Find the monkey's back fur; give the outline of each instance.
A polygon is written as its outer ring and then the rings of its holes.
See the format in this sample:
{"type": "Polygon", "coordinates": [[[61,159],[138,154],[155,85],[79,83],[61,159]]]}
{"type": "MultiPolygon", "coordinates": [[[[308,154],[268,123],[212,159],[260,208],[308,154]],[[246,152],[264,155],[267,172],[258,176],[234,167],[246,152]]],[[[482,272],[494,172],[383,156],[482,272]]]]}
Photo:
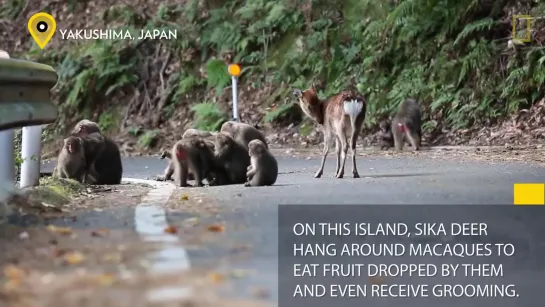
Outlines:
{"type": "Polygon", "coordinates": [[[393,134],[396,149],[400,150],[403,148],[404,136],[407,136],[410,142],[413,146],[415,150],[418,150],[420,146],[421,136],[421,110],[417,100],[411,98],[407,98],[401,103],[397,112],[393,119],[392,118],[391,130],[393,134]]]}
{"type": "Polygon", "coordinates": [[[226,121],[221,127],[220,131],[228,134],[234,139],[248,149],[248,145],[252,140],[257,139],[263,142],[268,149],[267,142],[262,132],[257,129],[253,126],[248,124],[234,121],[226,121]]]}
{"type": "Polygon", "coordinates": [[[123,170],[120,151],[116,143],[111,139],[105,136],[104,136],[97,123],[84,119],[77,123],[72,132],[73,135],[78,136],[85,136],[94,133],[98,133],[102,135],[104,139],[104,148],[95,161],[95,169],[98,174],[97,184],[120,184],[121,182],[123,170]]]}
{"type": "Polygon", "coordinates": [[[215,157],[216,163],[224,169],[230,184],[246,183],[246,175],[247,169],[250,164],[250,158],[247,149],[228,134],[224,132],[221,132],[216,135],[215,146],[215,157]]]}
{"type": "Polygon", "coordinates": [[[249,171],[247,172],[248,182],[245,186],[268,186],[272,185],[276,182],[278,175],[278,164],[275,158],[260,140],[253,140],[248,144],[251,163],[249,171]]]}

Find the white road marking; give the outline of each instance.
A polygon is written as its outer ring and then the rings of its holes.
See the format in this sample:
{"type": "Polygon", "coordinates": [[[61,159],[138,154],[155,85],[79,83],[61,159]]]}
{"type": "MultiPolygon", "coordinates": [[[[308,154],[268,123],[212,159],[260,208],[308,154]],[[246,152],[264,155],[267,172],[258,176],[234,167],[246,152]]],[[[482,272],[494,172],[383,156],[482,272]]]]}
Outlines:
{"type": "MultiPolygon", "coordinates": [[[[171,273],[174,271],[186,271],[190,269],[190,263],[186,251],[181,244],[178,235],[165,233],[165,229],[169,226],[166,217],[166,213],[163,207],[169,199],[176,187],[169,183],[132,178],[123,178],[123,182],[139,184],[146,184],[154,187],[147,195],[143,197],[141,202],[135,209],[135,228],[144,242],[163,242],[165,247],[150,256],[151,265],[148,271],[153,274],[171,273]]],[[[147,294],[149,302],[169,301],[182,299],[191,296],[191,289],[186,287],[163,287],[150,290],[147,294]]]]}

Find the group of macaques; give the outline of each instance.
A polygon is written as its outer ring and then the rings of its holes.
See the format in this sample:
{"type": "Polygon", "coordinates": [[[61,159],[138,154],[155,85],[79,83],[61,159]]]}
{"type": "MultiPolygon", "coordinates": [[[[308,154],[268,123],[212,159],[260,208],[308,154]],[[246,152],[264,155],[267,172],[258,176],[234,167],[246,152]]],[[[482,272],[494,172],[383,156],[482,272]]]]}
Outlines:
{"type": "Polygon", "coordinates": [[[380,129],[379,135],[380,139],[380,145],[381,149],[387,149],[395,145],[395,150],[402,150],[406,140],[414,150],[419,150],[421,145],[421,111],[418,103],[415,99],[409,98],[401,103],[397,112],[391,121],[385,120],[381,121],[379,125],[380,129]]]}
{"type": "Polygon", "coordinates": [[[53,172],[53,176],[59,178],[73,179],[83,183],[92,184],[120,184],[123,172],[120,152],[116,143],[108,137],[104,136],[97,123],[84,119],[77,123],[71,133],[71,135],[64,139],[64,143],[57,160],[57,164],[53,172]]]}
{"type": "Polygon", "coordinates": [[[181,140],[175,143],[170,151],[163,151],[161,157],[170,159],[164,175],[156,178],[160,181],[174,180],[176,187],[189,187],[188,180],[194,180],[195,186],[199,187],[203,185],[202,180],[206,179],[209,185],[243,184],[247,187],[268,186],[275,184],[278,174],[278,165],[276,159],[269,150],[265,137],[258,129],[251,125],[234,121],[227,121],[221,127],[220,132],[213,132],[189,129],[183,134],[181,140]]]}

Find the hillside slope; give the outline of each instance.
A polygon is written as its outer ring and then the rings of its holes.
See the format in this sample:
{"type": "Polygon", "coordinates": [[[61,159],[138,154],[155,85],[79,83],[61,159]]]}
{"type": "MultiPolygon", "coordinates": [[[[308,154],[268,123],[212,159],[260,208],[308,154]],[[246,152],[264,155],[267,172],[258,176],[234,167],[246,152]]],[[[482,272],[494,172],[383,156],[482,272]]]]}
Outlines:
{"type": "MultiPolygon", "coordinates": [[[[534,103],[543,98],[545,75],[545,21],[533,19],[531,43],[510,45],[513,13],[545,17],[545,3],[531,0],[514,1],[502,0],[394,0],[390,1],[346,0],[273,1],[269,0],[227,1],[199,0],[171,1],[98,1],[6,0],[0,9],[0,31],[4,39],[1,46],[14,57],[48,63],[57,69],[61,79],[54,90],[54,98],[62,113],[54,127],[55,133],[64,133],[74,122],[83,117],[94,119],[106,130],[120,138],[127,152],[156,150],[180,135],[184,127],[215,128],[218,122],[230,117],[231,99],[230,80],[225,67],[230,62],[240,63],[243,68],[240,87],[241,119],[247,122],[265,124],[275,141],[314,144],[320,141],[320,132],[315,131],[313,123],[304,117],[290,95],[291,87],[308,87],[311,79],[316,80],[324,97],[350,85],[356,86],[369,97],[369,115],[365,126],[369,133],[375,131],[377,121],[392,112],[400,101],[409,96],[419,98],[425,107],[425,139],[432,144],[490,143],[494,144],[534,142],[545,137],[542,128],[543,106],[534,103]],[[114,28],[178,30],[178,39],[167,41],[134,40],[74,41],[61,40],[58,32],[45,50],[39,50],[21,24],[38,11],[47,11],[57,19],[57,29],[114,28]]],[[[524,36],[525,22],[518,22],[518,37],[524,36]]]]}

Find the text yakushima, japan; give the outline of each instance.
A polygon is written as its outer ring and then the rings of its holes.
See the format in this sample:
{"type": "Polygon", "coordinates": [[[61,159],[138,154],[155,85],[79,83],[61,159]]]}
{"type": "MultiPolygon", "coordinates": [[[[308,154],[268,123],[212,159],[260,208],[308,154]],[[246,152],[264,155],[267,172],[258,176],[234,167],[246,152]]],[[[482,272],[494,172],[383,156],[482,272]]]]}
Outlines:
{"type": "Polygon", "coordinates": [[[510,242],[486,242],[485,238],[489,235],[487,223],[456,222],[455,223],[295,223],[292,229],[293,235],[300,237],[310,237],[305,243],[293,243],[293,256],[304,261],[293,264],[293,278],[314,278],[326,280],[339,280],[334,278],[364,277],[359,279],[348,279],[346,284],[307,283],[297,284],[293,292],[293,297],[342,297],[346,298],[359,297],[519,297],[514,284],[507,282],[504,276],[508,275],[503,264],[496,262],[497,257],[514,257],[516,247],[510,242]],[[365,281],[367,277],[392,279],[391,283],[369,284],[363,282],[354,285],[353,280],[365,281]],[[481,278],[482,283],[471,282],[464,284],[454,281],[453,277],[481,278]],[[359,237],[376,237],[387,236],[395,239],[362,241],[359,237]],[[392,257],[403,257],[405,263],[386,263],[392,257]],[[456,240],[452,238],[466,236],[479,237],[479,240],[456,240]],[[445,278],[436,284],[430,284],[429,277],[445,278]],[[410,282],[395,281],[394,277],[409,277],[410,282]],[[439,240],[426,240],[412,239],[417,237],[442,238],[439,240]],[[356,240],[351,241],[338,238],[350,236],[356,240]],[[318,257],[332,261],[311,261],[318,257]],[[422,259],[436,259],[428,263],[421,263],[422,259]],[[340,259],[359,259],[356,261],[340,261],[340,259]],[[487,257],[494,257],[494,261],[486,262],[487,257]],[[329,242],[323,237],[337,238],[329,242]],[[321,238],[314,242],[311,237],[321,238]],[[419,278],[425,282],[414,282],[419,278]],[[476,257],[481,259],[477,264],[476,257]],[[459,259],[455,263],[451,259],[459,259]]]}
{"type": "Polygon", "coordinates": [[[63,29],[59,31],[62,39],[71,40],[133,40],[137,39],[140,40],[144,39],[159,40],[166,40],[177,39],[177,30],[155,29],[142,29],[138,31],[137,30],[121,29],[63,29]]]}

